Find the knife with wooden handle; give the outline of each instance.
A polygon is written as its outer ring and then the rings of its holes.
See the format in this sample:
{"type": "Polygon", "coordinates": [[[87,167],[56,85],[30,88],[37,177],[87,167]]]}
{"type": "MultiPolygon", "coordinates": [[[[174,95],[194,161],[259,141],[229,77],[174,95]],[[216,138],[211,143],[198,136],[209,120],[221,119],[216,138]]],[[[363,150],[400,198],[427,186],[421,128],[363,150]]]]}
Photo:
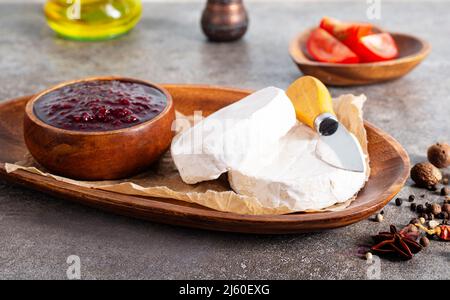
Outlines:
{"type": "Polygon", "coordinates": [[[317,79],[311,76],[303,76],[292,83],[285,92],[292,102],[296,112],[297,119],[317,132],[320,136],[316,149],[316,153],[320,159],[335,167],[356,172],[364,172],[365,168],[365,158],[361,147],[358,141],[338,120],[334,112],[332,104],[332,99],[329,92],[323,83],[317,79]]]}

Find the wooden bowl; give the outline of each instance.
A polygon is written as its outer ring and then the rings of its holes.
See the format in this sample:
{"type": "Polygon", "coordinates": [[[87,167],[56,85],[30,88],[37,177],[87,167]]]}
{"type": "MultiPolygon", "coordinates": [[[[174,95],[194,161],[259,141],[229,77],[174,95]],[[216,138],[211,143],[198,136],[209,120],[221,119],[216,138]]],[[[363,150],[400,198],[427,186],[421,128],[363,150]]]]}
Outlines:
{"type": "Polygon", "coordinates": [[[165,89],[152,83],[136,79],[117,77],[96,77],[72,81],[63,83],[42,92],[32,98],[25,107],[24,128],[24,138],[28,149],[37,162],[53,173],[70,178],[82,180],[104,180],[125,178],[133,175],[150,166],[170,145],[173,135],[171,128],[175,115],[172,97],[165,89]],[[70,84],[97,80],[115,80],[138,83],[150,86],[159,90],[166,96],[167,106],[161,113],[152,119],[127,128],[110,131],[86,132],[75,131],[57,128],[41,121],[34,113],[34,105],[43,95],[70,84]]]}
{"type": "Polygon", "coordinates": [[[431,51],[430,43],[410,35],[398,33],[391,33],[399,49],[399,57],[392,60],[380,62],[349,64],[326,63],[315,61],[309,54],[306,47],[307,40],[311,32],[315,28],[310,28],[297,36],[290,43],[289,50],[291,57],[301,71],[306,75],[310,75],[316,77],[326,84],[337,86],[344,86],[370,84],[395,79],[404,76],[420,63],[431,51]]]}

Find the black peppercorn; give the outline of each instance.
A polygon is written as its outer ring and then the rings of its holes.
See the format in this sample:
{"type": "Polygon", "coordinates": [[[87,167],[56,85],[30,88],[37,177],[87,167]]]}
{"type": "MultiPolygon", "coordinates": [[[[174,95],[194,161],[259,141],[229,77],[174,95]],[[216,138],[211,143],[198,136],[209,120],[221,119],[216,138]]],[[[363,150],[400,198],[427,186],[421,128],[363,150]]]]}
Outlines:
{"type": "Polygon", "coordinates": [[[449,193],[449,189],[447,187],[443,187],[441,190],[440,195],[445,196],[447,196],[449,193]]]}
{"type": "Polygon", "coordinates": [[[433,220],[434,218],[434,217],[433,213],[428,213],[427,216],[428,216],[428,220],[433,220]]]}
{"type": "Polygon", "coordinates": [[[401,198],[397,198],[395,199],[395,203],[397,206],[401,206],[403,201],[402,200],[401,198]]]}
{"type": "Polygon", "coordinates": [[[419,196],[422,198],[424,198],[426,196],[423,194],[419,196]]]}
{"type": "Polygon", "coordinates": [[[419,213],[420,214],[424,212],[424,206],[422,204],[418,204],[416,209],[417,213],[419,213]]]}
{"type": "Polygon", "coordinates": [[[411,203],[410,207],[412,211],[416,211],[416,207],[417,207],[416,203],[411,203]]]}
{"type": "Polygon", "coordinates": [[[425,220],[429,220],[428,216],[429,218],[428,214],[424,213],[423,213],[419,215],[421,216],[420,217],[424,218],[425,220]]]}
{"type": "Polygon", "coordinates": [[[383,215],[384,215],[384,210],[380,211],[380,214],[383,215]]]}
{"type": "Polygon", "coordinates": [[[410,195],[408,198],[409,202],[413,202],[415,200],[415,196],[414,195],[410,195]]]}

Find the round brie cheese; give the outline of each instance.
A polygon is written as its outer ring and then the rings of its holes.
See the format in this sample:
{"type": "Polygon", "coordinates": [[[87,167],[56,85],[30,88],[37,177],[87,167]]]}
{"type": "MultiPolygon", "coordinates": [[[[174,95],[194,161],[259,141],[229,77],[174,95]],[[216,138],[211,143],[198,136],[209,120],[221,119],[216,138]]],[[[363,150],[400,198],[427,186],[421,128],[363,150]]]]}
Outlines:
{"type": "Polygon", "coordinates": [[[234,191],[240,194],[256,197],[263,207],[287,207],[293,211],[320,210],[348,200],[354,196],[364,185],[366,180],[366,173],[348,171],[336,168],[319,159],[316,153],[316,147],[318,140],[318,134],[308,127],[298,122],[279,142],[280,147],[275,158],[271,160],[262,160],[258,167],[247,168],[243,167],[232,170],[228,173],[229,182],[234,191]]]}

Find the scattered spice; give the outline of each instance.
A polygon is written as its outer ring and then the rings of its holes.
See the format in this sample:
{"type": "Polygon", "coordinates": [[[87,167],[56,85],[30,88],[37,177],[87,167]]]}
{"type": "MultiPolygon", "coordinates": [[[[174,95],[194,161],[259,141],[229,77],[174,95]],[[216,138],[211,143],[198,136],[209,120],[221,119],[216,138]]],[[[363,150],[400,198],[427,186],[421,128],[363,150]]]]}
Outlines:
{"type": "Polygon", "coordinates": [[[423,205],[422,204],[418,204],[416,210],[418,214],[419,212],[419,214],[424,212],[424,210],[425,210],[423,205]]]}
{"type": "Polygon", "coordinates": [[[416,224],[416,226],[423,230],[429,235],[434,236],[441,240],[448,241],[450,241],[450,226],[442,224],[438,226],[433,229],[429,229],[420,224],[416,224]]]}
{"type": "Polygon", "coordinates": [[[442,211],[438,216],[439,219],[444,219],[444,220],[449,218],[449,213],[444,211],[442,211]]]}
{"type": "Polygon", "coordinates": [[[397,198],[395,199],[395,203],[397,206],[401,206],[403,201],[401,198],[397,198]]]}
{"type": "Polygon", "coordinates": [[[439,169],[430,163],[426,162],[422,162],[424,163],[419,163],[414,166],[411,170],[410,174],[412,179],[418,186],[423,187],[429,187],[433,186],[439,182],[442,178],[442,174],[439,169]]]}
{"type": "Polygon", "coordinates": [[[373,256],[371,252],[367,252],[365,256],[366,258],[366,260],[371,261],[373,258],[373,256]]]}
{"type": "Polygon", "coordinates": [[[423,194],[421,194],[420,197],[423,198],[426,196],[423,194]]]}
{"type": "Polygon", "coordinates": [[[448,185],[449,181],[449,179],[450,178],[447,177],[443,178],[442,182],[444,185],[448,185]]]}
{"type": "Polygon", "coordinates": [[[407,233],[398,232],[395,226],[391,224],[390,228],[390,232],[381,232],[377,235],[372,237],[376,244],[372,248],[371,246],[371,251],[377,254],[382,255],[394,255],[402,259],[407,260],[411,259],[413,255],[419,252],[423,247],[413,239],[409,237],[407,233]]]}
{"type": "Polygon", "coordinates": [[[423,236],[424,237],[421,237],[420,241],[420,245],[424,247],[428,247],[430,243],[429,239],[427,237],[423,236]]]}
{"type": "Polygon", "coordinates": [[[443,187],[441,190],[440,195],[445,196],[447,196],[449,193],[449,188],[447,187],[443,187]]]}
{"type": "Polygon", "coordinates": [[[428,148],[427,155],[427,157],[430,163],[431,163],[438,168],[445,168],[449,166],[450,166],[450,145],[446,143],[436,143],[428,148]]]}
{"type": "Polygon", "coordinates": [[[431,212],[427,214],[427,220],[433,220],[434,218],[433,212],[432,214],[431,212]]]}
{"type": "Polygon", "coordinates": [[[435,220],[431,220],[433,221],[429,221],[428,226],[432,229],[436,228],[439,224],[439,222],[435,220]]]}
{"type": "Polygon", "coordinates": [[[440,214],[442,210],[440,205],[437,203],[433,203],[431,206],[431,211],[434,216],[438,215],[440,214]]]}
{"type": "Polygon", "coordinates": [[[410,195],[408,198],[409,203],[410,202],[413,202],[415,200],[415,196],[414,195],[410,195]]]}
{"type": "Polygon", "coordinates": [[[450,205],[449,203],[445,203],[444,205],[443,203],[442,210],[444,212],[450,213],[450,205]]]}
{"type": "Polygon", "coordinates": [[[418,228],[414,225],[416,224],[409,224],[401,230],[400,233],[407,234],[409,238],[416,239],[418,238],[418,235],[414,235],[419,231],[418,228]]]}
{"type": "Polygon", "coordinates": [[[382,222],[384,219],[383,215],[379,213],[376,215],[376,219],[378,222],[382,222]]]}
{"type": "Polygon", "coordinates": [[[412,211],[416,211],[416,207],[417,207],[416,203],[411,203],[410,207],[412,211]]]}
{"type": "Polygon", "coordinates": [[[382,215],[384,215],[384,210],[381,210],[380,213],[382,215]]]}

